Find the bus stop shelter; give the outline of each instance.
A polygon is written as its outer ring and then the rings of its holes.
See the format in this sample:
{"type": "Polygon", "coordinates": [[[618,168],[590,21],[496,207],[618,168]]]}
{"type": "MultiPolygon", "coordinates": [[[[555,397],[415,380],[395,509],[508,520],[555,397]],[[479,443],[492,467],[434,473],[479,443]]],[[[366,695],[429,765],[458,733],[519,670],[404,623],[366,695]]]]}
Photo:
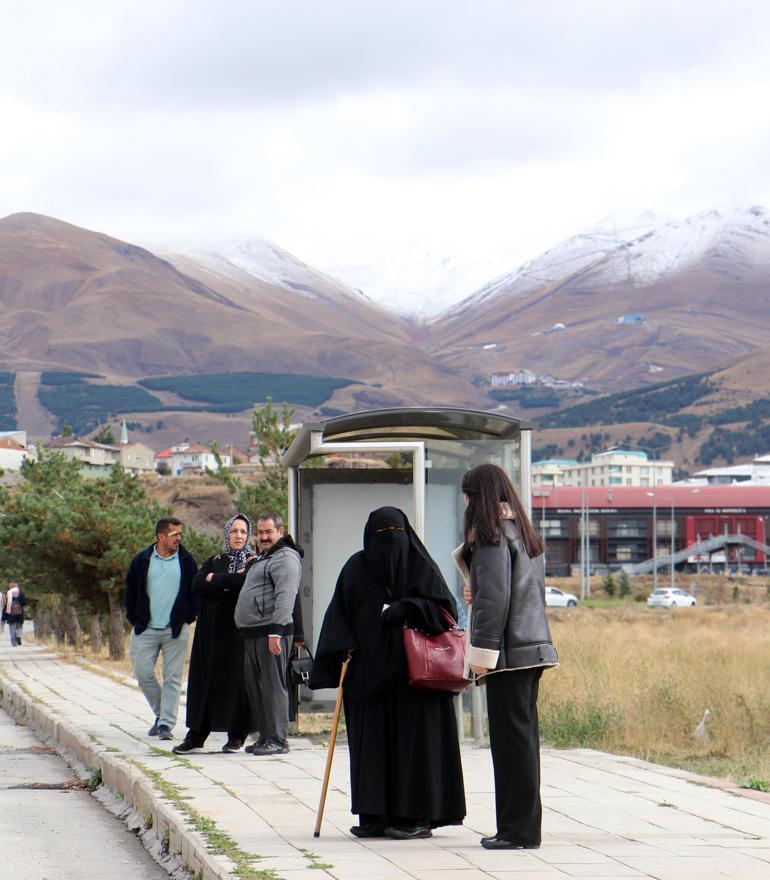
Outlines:
{"type": "MultiPolygon", "coordinates": [[[[532,425],[505,415],[454,408],[398,408],[341,415],[322,422],[302,425],[282,460],[289,470],[289,531],[305,550],[301,591],[306,642],[315,648],[324,616],[341,568],[347,558],[362,547],[364,525],[371,510],[390,504],[403,510],[439,566],[450,588],[459,597],[462,586],[449,554],[462,538],[463,497],[459,488],[463,473],[483,461],[498,464],[508,473],[527,511],[531,506],[530,474],[532,425]]],[[[323,701],[329,696],[319,692],[315,696],[323,701]]]]}

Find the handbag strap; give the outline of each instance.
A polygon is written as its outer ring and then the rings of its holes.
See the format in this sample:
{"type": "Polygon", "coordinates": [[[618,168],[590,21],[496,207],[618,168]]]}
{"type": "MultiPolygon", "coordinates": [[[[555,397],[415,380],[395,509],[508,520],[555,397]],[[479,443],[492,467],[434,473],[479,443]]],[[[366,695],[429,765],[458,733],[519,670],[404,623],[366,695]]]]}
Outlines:
{"type": "Polygon", "coordinates": [[[444,617],[446,621],[449,625],[449,629],[453,629],[457,628],[457,622],[447,610],[441,605],[441,610],[444,617]]]}

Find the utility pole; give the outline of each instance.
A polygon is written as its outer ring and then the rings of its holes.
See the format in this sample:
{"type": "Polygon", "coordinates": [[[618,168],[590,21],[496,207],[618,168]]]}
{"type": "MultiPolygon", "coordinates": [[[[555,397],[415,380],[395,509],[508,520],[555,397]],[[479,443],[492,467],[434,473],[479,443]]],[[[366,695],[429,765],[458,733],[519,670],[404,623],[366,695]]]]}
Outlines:
{"type": "Polygon", "coordinates": [[[657,508],[656,501],[657,485],[654,459],[652,465],[653,487],[653,497],[652,546],[653,572],[653,591],[657,589],[657,508]]]}

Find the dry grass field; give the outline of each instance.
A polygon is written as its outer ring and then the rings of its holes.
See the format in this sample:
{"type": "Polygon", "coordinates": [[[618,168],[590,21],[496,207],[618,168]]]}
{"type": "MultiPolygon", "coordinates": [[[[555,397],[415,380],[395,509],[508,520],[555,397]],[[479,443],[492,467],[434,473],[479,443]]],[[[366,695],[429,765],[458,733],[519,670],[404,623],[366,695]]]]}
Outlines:
{"type": "Polygon", "coordinates": [[[633,604],[608,608],[553,609],[549,612],[561,666],[544,674],[540,703],[542,730],[545,741],[556,746],[587,746],[686,768],[760,788],[770,784],[770,607],[751,604],[732,604],[668,610],[633,604]],[[707,708],[710,712],[702,738],[694,733],[707,708]]]}

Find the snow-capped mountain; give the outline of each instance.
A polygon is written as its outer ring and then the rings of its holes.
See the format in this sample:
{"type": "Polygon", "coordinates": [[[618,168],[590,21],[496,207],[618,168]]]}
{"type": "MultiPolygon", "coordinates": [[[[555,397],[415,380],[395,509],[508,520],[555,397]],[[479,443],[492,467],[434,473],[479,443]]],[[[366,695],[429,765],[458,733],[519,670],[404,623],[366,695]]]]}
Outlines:
{"type": "Polygon", "coordinates": [[[487,372],[524,368],[599,387],[615,390],[720,367],[767,345],[766,327],[770,326],[770,214],[761,207],[708,210],[679,222],[642,223],[628,230],[609,220],[589,232],[571,238],[509,274],[495,280],[429,323],[431,339],[453,366],[473,366],[483,354],[487,372]]]}
{"type": "Polygon", "coordinates": [[[405,316],[429,319],[438,315],[508,269],[516,259],[514,248],[509,248],[475,259],[422,247],[412,247],[399,254],[379,255],[371,261],[330,266],[327,273],[356,288],[380,305],[405,316]]]}
{"type": "Polygon", "coordinates": [[[313,267],[268,240],[260,239],[224,241],[205,247],[198,245],[180,244],[154,249],[169,255],[169,259],[181,269],[189,268],[188,261],[215,274],[236,280],[243,275],[280,287],[284,287],[311,299],[317,299],[331,292],[359,299],[367,299],[360,291],[313,267]]]}
{"type": "Polygon", "coordinates": [[[514,247],[498,249],[479,258],[414,246],[394,255],[379,254],[374,259],[316,269],[266,239],[232,241],[204,246],[179,246],[163,249],[177,266],[184,270],[187,259],[215,274],[236,279],[241,274],[311,297],[330,296],[367,301],[400,316],[436,323],[498,298],[525,297],[565,280],[591,276],[591,285],[624,284],[629,290],[644,287],[681,272],[703,259],[712,270],[729,274],[755,262],[770,265],[770,213],[761,207],[711,209],[678,222],[647,212],[635,218],[606,217],[596,225],[557,244],[533,259],[520,263],[514,247]]]}
{"type": "Polygon", "coordinates": [[[634,223],[621,223],[609,216],[590,230],[567,239],[513,271],[493,279],[467,298],[452,311],[460,311],[495,298],[499,293],[508,296],[523,296],[593,269],[599,271],[600,279],[592,276],[592,283],[625,284],[631,287],[643,287],[683,271],[701,259],[707,260],[711,269],[734,273],[739,267],[758,262],[770,265],[770,213],[762,207],[752,206],[747,208],[719,208],[699,213],[681,221],[665,220],[649,213],[641,215],[634,223]]]}

